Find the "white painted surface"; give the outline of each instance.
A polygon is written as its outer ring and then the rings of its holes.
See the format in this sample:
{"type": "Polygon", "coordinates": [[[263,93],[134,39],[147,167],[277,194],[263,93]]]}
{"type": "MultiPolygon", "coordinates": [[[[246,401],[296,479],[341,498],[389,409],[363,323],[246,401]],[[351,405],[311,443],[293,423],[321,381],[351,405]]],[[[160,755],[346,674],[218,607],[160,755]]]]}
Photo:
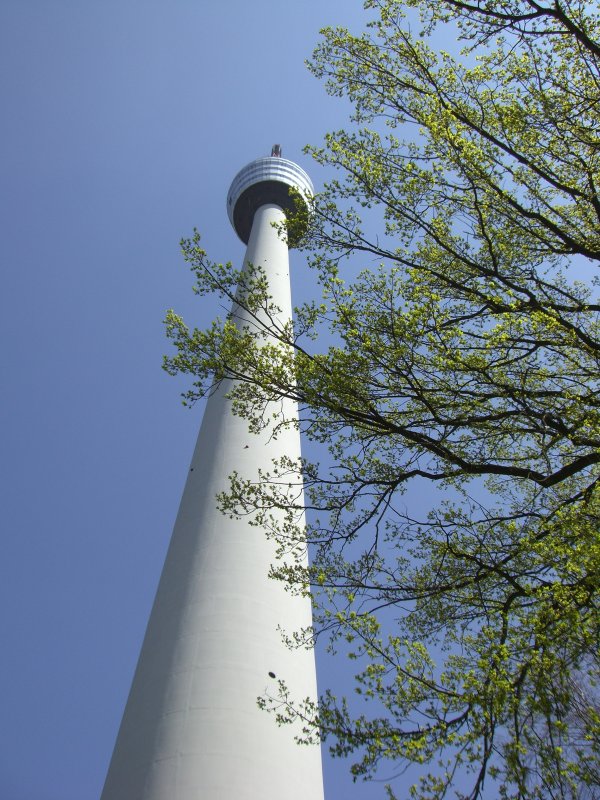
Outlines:
{"type": "MultiPolygon", "coordinates": [[[[297,698],[317,697],[313,652],[286,649],[277,626],[291,632],[311,623],[310,601],[287,594],[280,583],[266,578],[275,548],[260,529],[250,526],[247,519],[228,519],[216,510],[215,495],[228,487],[228,476],[235,470],[250,478],[280,455],[299,456],[299,433],[288,429],[273,441],[268,430],[260,435],[249,434],[246,422],[232,415],[225,394],[228,386],[223,384],[208,402],[160,582],[101,800],[320,800],[323,796],[320,748],[295,745],[291,727],[278,728],[272,715],[258,709],[257,697],[277,688],[269,672],[286,681],[297,698]]],[[[271,292],[286,319],[291,315],[288,251],[271,224],[284,219],[278,206],[268,205],[257,210],[245,262],[262,265],[268,274],[271,292]]],[[[289,417],[296,410],[290,405],[282,411],[289,417]]]]}

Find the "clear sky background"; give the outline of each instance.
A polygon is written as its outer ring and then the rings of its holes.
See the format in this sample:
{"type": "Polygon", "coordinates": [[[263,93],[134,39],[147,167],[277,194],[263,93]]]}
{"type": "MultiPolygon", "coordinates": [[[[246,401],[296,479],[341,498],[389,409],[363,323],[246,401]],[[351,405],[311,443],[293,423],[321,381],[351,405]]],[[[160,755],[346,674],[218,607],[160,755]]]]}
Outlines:
{"type": "MultiPolygon", "coordinates": [[[[2,360],[1,435],[2,540],[0,563],[0,800],[98,800],[181,494],[202,410],[185,411],[178,396],[185,385],[161,372],[161,357],[168,349],[162,324],[166,308],[173,307],[190,322],[207,323],[211,312],[191,294],[192,278],[179,253],[179,239],[198,227],[211,256],[240,263],[244,249],[226,220],[225,199],[231,179],[249,160],[268,154],[274,142],[309,172],[318,188],[325,176],[300,152],[305,142],[319,143],[326,131],[346,124],[345,104],[331,99],[304,66],[324,24],[362,25],[360,0],[0,0],[0,232],[2,360]]],[[[366,800],[383,796],[382,784],[352,785],[345,768],[325,758],[327,800],[366,800]]],[[[297,254],[294,261],[294,291],[301,294],[310,278],[297,254]]],[[[335,666],[321,658],[319,676],[323,688],[338,680],[335,666]]]]}

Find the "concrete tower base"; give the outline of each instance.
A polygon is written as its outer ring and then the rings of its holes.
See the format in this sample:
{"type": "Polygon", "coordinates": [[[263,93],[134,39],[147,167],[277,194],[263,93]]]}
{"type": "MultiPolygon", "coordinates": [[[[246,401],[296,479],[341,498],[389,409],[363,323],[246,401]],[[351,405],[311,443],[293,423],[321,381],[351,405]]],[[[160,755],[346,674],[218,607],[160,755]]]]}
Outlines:
{"type": "MultiPolygon", "coordinates": [[[[278,727],[273,717],[257,707],[257,696],[278,691],[271,673],[284,680],[296,698],[316,698],[314,655],[308,650],[290,650],[283,644],[279,627],[289,632],[311,625],[310,601],[285,592],[282,584],[267,578],[270,565],[275,561],[274,544],[246,519],[228,519],[216,509],[215,495],[228,488],[228,476],[235,470],[243,477],[255,478],[259,467],[268,468],[273,458],[300,455],[299,433],[294,429],[283,429],[274,440],[271,427],[258,435],[251,434],[245,421],[233,415],[226,394],[231,385],[224,381],[208,400],[176,523],[101,800],[287,800],[323,800],[320,749],[295,744],[291,727],[278,727]]],[[[285,219],[279,205],[266,204],[255,210],[245,262],[264,267],[271,293],[285,320],[291,317],[288,250],[272,225],[285,219]]],[[[289,400],[276,406],[281,418],[293,419],[296,412],[289,400]]],[[[239,316],[238,325],[252,324],[239,316]]]]}

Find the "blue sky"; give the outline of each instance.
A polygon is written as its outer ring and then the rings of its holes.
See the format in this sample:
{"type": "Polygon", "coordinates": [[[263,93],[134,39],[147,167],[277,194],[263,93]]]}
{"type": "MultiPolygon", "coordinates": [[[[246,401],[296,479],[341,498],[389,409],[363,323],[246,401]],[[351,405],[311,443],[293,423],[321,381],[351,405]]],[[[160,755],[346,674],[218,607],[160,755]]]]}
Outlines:
{"type": "MultiPolygon", "coordinates": [[[[324,24],[359,25],[364,17],[358,0],[307,0],[303,2],[170,0],[0,0],[0,177],[2,376],[1,454],[3,527],[0,584],[1,688],[0,798],[4,800],[95,800],[99,796],[169,538],[202,410],[185,411],[178,400],[184,385],[162,373],[161,358],[168,348],[162,324],[166,308],[173,307],[192,322],[207,323],[211,311],[192,296],[190,275],[179,254],[179,239],[198,227],[212,256],[240,263],[244,249],[227,222],[224,197],[237,169],[281,142],[285,154],[307,168],[318,188],[324,177],[300,152],[304,143],[319,143],[327,130],[345,125],[347,108],[328,97],[304,66],[324,24]]],[[[382,785],[353,785],[342,768],[326,760],[327,800],[381,798],[382,785]]],[[[300,293],[309,278],[298,255],[294,262],[294,289],[300,293]]],[[[320,675],[325,686],[336,680],[331,666],[323,662],[320,675]]]]}

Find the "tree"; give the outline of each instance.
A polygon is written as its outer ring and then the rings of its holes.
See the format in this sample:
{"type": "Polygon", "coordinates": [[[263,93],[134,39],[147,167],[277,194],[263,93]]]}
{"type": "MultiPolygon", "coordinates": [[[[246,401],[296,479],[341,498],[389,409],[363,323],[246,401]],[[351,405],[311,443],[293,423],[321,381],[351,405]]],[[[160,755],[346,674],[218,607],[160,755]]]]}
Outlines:
{"type": "MultiPolygon", "coordinates": [[[[356,698],[347,700],[325,692],[318,709],[299,705],[282,686],[276,709],[282,723],[300,713],[338,756],[353,756],[353,775],[370,778],[387,762],[398,770],[417,764],[423,776],[411,790],[394,783],[400,797],[551,798],[599,797],[600,721],[592,690],[598,678],[600,543],[600,344],[594,270],[600,259],[600,21],[597,8],[583,2],[367,0],[370,22],[359,36],[340,28],[325,29],[310,66],[332,95],[348,97],[354,109],[350,127],[327,135],[323,148],[309,148],[316,161],[340,172],[314,201],[309,220],[299,211],[288,219],[288,235],[302,238],[323,296],[298,308],[294,325],[269,328],[270,341],[219,319],[207,330],[191,330],[171,311],[167,330],[177,349],[166,369],[195,377],[186,399],[192,403],[221,378],[231,378],[236,411],[259,428],[264,402],[286,396],[298,400],[304,437],[328,452],[318,463],[302,463],[311,523],[305,532],[295,524],[297,510],[287,503],[288,525],[272,532],[286,550],[306,536],[315,546],[311,570],[274,565],[274,574],[297,591],[314,590],[316,634],[328,637],[356,663],[356,698]],[[456,54],[431,49],[441,25],[463,44],[456,54]],[[417,489],[431,506],[421,513],[409,510],[402,493],[417,489]],[[359,262],[362,270],[348,281],[342,276],[359,262]]],[[[278,488],[299,466],[283,460],[251,484],[232,475],[231,494],[220,499],[227,513],[254,513],[256,523],[269,527],[270,509],[284,502],[278,488]]],[[[197,278],[196,291],[234,297],[237,272],[209,261],[196,236],[182,245],[197,278]]],[[[238,297],[252,311],[273,304],[257,268],[238,297]]]]}

